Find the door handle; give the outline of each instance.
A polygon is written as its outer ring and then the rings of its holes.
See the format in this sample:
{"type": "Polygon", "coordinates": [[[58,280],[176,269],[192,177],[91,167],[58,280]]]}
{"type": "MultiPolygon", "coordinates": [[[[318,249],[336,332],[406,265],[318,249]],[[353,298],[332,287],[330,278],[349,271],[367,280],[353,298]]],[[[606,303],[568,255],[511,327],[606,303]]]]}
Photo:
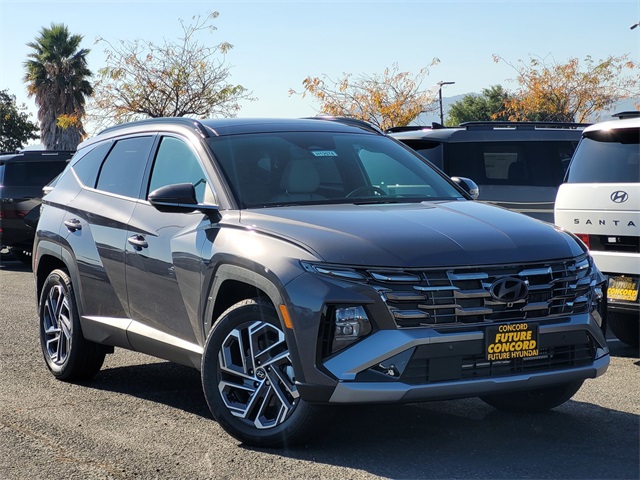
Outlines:
{"type": "Polygon", "coordinates": [[[143,249],[148,247],[148,244],[145,239],[142,235],[134,235],[128,238],[128,243],[132,245],[136,251],[139,251],[143,249]]]}
{"type": "Polygon", "coordinates": [[[80,220],[74,218],[74,219],[65,220],[63,223],[71,233],[82,229],[82,226],[80,220]]]}

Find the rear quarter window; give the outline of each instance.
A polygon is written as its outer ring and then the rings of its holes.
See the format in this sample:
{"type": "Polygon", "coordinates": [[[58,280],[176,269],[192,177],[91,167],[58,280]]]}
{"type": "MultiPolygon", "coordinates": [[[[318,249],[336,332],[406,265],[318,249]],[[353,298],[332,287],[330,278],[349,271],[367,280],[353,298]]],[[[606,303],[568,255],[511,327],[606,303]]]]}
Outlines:
{"type": "Polygon", "coordinates": [[[82,184],[88,187],[94,188],[95,186],[98,174],[101,164],[113,143],[110,141],[99,145],[85,153],[81,158],[74,163],[72,167],[82,184]]]}

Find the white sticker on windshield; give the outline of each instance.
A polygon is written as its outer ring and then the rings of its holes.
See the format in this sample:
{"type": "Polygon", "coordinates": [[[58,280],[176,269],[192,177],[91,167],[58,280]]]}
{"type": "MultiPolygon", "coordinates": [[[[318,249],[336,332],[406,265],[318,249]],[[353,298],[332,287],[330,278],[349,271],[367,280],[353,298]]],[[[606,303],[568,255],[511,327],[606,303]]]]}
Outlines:
{"type": "Polygon", "coordinates": [[[336,152],[335,151],[323,150],[312,150],[311,152],[314,156],[319,157],[336,157],[338,156],[336,152]]]}

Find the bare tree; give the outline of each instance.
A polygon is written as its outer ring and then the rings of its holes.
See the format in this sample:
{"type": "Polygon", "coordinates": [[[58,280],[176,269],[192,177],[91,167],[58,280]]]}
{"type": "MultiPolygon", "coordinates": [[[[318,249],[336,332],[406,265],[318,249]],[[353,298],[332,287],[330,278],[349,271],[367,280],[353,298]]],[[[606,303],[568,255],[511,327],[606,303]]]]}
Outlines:
{"type": "Polygon", "coordinates": [[[239,100],[252,100],[245,87],[229,83],[231,66],[226,63],[225,57],[233,45],[224,42],[211,46],[206,42],[202,44],[198,37],[203,32],[213,33],[216,29],[212,22],[219,16],[218,12],[212,12],[207,15],[193,17],[193,24],[187,25],[179,19],[184,34],[176,41],[165,40],[162,46],[139,38],[133,41],[121,40],[115,45],[99,37],[97,42],[106,44],[106,66],[99,70],[99,81],[94,85],[95,105],[99,116],[107,119],[111,124],[149,117],[180,117],[187,116],[201,118],[216,116],[235,116],[240,109],[239,100]]]}

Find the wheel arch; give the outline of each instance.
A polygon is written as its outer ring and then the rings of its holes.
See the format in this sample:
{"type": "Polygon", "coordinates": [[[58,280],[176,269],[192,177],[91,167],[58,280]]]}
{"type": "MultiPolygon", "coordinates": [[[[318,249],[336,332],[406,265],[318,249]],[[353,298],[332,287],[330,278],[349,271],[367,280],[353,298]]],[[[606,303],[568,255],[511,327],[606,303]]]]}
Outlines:
{"type": "Polygon", "coordinates": [[[283,303],[282,296],[277,286],[269,279],[257,273],[255,268],[250,270],[240,266],[227,264],[219,267],[212,278],[206,300],[205,314],[203,321],[203,332],[205,340],[221,314],[231,306],[243,300],[254,298],[259,298],[272,304],[284,331],[285,329],[281,314],[277,306],[283,303]]]}
{"type": "Polygon", "coordinates": [[[83,310],[83,299],[80,291],[81,287],[78,274],[77,268],[74,268],[75,260],[71,252],[62,246],[56,243],[44,241],[40,241],[33,255],[37,254],[34,273],[36,284],[36,301],[39,303],[41,293],[46,279],[50,273],[56,269],[61,269],[67,272],[71,278],[72,284],[76,293],[75,297],[79,315],[81,317],[83,310]]]}

